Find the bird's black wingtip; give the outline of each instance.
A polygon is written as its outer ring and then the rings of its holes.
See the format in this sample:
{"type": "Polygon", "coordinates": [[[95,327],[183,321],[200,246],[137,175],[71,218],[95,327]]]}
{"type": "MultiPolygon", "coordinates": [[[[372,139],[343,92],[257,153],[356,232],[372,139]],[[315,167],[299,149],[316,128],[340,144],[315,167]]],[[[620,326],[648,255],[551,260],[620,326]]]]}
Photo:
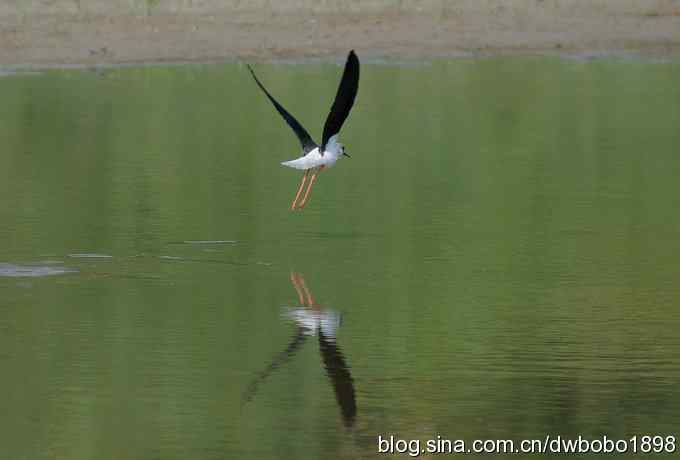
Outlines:
{"type": "Polygon", "coordinates": [[[359,64],[359,60],[354,50],[350,50],[350,51],[347,58],[347,63],[353,65],[358,66],[359,64]]]}
{"type": "Polygon", "coordinates": [[[252,77],[258,85],[259,87],[261,84],[257,76],[254,71],[250,65],[250,64],[247,63],[245,64],[252,77]]]}

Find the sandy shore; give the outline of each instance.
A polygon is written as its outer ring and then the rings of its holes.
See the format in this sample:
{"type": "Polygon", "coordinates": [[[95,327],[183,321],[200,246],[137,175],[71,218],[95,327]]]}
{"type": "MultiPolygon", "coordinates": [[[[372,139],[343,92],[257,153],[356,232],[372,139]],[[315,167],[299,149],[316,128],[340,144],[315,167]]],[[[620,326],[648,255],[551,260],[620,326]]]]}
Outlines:
{"type": "Polygon", "coordinates": [[[660,57],[680,57],[680,0],[458,0],[368,0],[364,2],[339,1],[278,0],[0,0],[0,67],[37,68],[79,65],[211,61],[239,58],[255,60],[339,56],[352,47],[366,58],[416,59],[471,55],[546,54],[595,55],[626,54],[660,57]]]}

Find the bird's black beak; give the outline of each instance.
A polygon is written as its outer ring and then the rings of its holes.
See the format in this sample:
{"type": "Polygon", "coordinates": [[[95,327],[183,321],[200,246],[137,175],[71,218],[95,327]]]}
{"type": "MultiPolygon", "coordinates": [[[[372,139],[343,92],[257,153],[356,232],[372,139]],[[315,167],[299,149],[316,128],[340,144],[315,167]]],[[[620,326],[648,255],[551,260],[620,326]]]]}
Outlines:
{"type": "Polygon", "coordinates": [[[344,151],[343,151],[342,155],[347,157],[350,158],[352,157],[344,151]]]}

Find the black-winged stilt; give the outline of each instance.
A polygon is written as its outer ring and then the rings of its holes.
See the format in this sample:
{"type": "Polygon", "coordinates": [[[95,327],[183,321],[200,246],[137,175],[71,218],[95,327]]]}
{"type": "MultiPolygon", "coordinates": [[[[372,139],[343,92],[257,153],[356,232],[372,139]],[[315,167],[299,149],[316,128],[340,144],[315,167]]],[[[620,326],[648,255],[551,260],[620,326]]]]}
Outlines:
{"type": "Polygon", "coordinates": [[[333,166],[342,155],[350,157],[345,151],[344,146],[337,141],[337,136],[353,105],[358,89],[360,66],[357,56],[352,49],[348,55],[344,70],[335,99],[324,125],[321,146],[317,145],[305,129],[267,90],[259,80],[250,66],[247,66],[255,81],[298,137],[303,150],[303,156],[293,160],[282,162],[282,165],[305,171],[294,199],[291,205],[292,210],[303,209],[308,199],[312,187],[316,181],[319,173],[326,168],[333,166]],[[308,185],[301,202],[298,203],[308,177],[310,170],[313,171],[308,185]]]}

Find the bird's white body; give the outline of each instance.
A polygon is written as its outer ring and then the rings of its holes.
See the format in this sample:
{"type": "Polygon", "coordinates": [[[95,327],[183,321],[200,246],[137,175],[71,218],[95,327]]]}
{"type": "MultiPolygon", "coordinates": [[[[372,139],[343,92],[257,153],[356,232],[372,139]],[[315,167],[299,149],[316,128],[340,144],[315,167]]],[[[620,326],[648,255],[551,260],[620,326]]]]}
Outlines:
{"type": "Polygon", "coordinates": [[[320,331],[326,338],[335,341],[338,327],[341,325],[341,315],[331,310],[311,310],[307,308],[296,308],[292,309],[286,309],[283,313],[285,317],[295,322],[298,327],[302,329],[306,336],[315,336],[320,331]]]}
{"type": "Polygon", "coordinates": [[[322,166],[327,168],[333,166],[343,153],[343,146],[337,142],[337,135],[330,138],[322,155],[320,152],[320,147],[315,148],[305,155],[294,160],[281,162],[282,165],[296,169],[302,170],[306,170],[322,166]]]}

